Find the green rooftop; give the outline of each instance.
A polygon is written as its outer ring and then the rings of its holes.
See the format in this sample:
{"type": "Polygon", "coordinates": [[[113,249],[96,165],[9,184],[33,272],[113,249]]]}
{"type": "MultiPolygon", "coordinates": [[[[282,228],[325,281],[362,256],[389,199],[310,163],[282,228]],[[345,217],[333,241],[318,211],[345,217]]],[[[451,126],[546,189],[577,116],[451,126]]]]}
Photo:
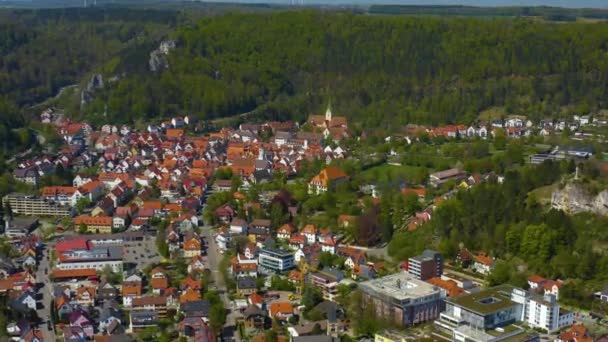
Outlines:
{"type": "Polygon", "coordinates": [[[482,315],[486,315],[506,309],[515,305],[516,303],[511,300],[510,297],[513,287],[509,285],[503,285],[482,290],[476,293],[463,295],[453,298],[446,299],[446,301],[462,308],[482,315]]]}

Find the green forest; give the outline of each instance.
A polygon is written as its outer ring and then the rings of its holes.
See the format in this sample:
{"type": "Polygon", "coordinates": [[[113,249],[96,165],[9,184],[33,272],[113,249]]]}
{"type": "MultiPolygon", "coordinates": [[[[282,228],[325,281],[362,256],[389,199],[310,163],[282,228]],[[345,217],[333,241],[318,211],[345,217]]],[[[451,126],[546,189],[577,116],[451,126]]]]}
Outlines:
{"type": "Polygon", "coordinates": [[[186,111],[204,120],[257,110],[264,118],[302,119],[313,111],[320,111],[330,98],[336,111],[366,126],[393,126],[408,122],[439,124],[453,122],[471,123],[480,111],[495,106],[504,106],[508,112],[526,114],[533,118],[556,115],[563,106],[569,106],[573,112],[587,113],[605,107],[608,89],[608,23],[589,24],[577,23],[553,24],[521,19],[496,19],[366,16],[349,13],[299,11],[249,15],[233,14],[200,19],[196,24],[181,27],[172,35],[178,42],[178,48],[170,56],[170,68],[159,74],[132,74],[104,91],[87,110],[94,117],[105,109],[106,103],[115,119],[163,116],[186,111]]]}
{"type": "MultiPolygon", "coordinates": [[[[586,113],[605,108],[608,88],[608,24],[538,22],[524,18],[483,19],[454,17],[369,16],[337,11],[273,11],[209,15],[185,12],[105,8],[101,10],[81,9],[0,11],[0,95],[13,106],[26,108],[56,94],[60,88],[70,84],[85,85],[92,73],[102,73],[107,79],[117,75],[119,79],[96,93],[94,100],[80,113],[79,105],[72,102],[70,116],[85,117],[94,124],[109,119],[119,122],[188,113],[205,120],[255,111],[258,118],[303,119],[311,112],[320,111],[330,99],[337,112],[366,127],[395,127],[404,123],[471,123],[481,111],[495,106],[504,107],[507,113],[525,114],[533,118],[558,115],[565,106],[573,113],[586,113]],[[169,68],[155,74],[147,70],[149,54],[165,38],[175,38],[178,47],[169,55],[169,68]]],[[[1,110],[2,122],[13,116],[14,111],[1,110]]]]}

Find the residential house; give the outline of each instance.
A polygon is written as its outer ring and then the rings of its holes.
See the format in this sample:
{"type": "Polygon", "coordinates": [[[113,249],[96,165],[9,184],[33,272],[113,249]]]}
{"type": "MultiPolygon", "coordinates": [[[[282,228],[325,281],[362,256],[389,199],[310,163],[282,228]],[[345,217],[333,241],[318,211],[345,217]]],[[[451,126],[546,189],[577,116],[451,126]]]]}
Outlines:
{"type": "Polygon", "coordinates": [[[130,311],[130,329],[136,332],[144,329],[150,327],[157,327],[159,322],[159,315],[156,311],[152,310],[143,310],[139,311],[130,311]]]}
{"type": "Polygon", "coordinates": [[[460,181],[466,178],[466,173],[460,169],[455,168],[433,173],[429,175],[429,182],[433,187],[438,187],[452,180],[456,182],[460,181]]]}
{"type": "Polygon", "coordinates": [[[257,288],[256,283],[256,278],[248,276],[244,276],[246,277],[239,277],[237,280],[237,294],[245,296],[250,295],[256,292],[257,288]]]}
{"type": "Polygon", "coordinates": [[[76,291],[75,295],[75,299],[78,304],[82,306],[93,306],[95,301],[96,293],[96,287],[90,286],[80,286],[76,291]]]}
{"type": "Polygon", "coordinates": [[[153,293],[158,294],[165,290],[169,287],[169,283],[167,274],[164,269],[160,267],[156,267],[151,271],[150,276],[150,286],[153,290],[153,293]]]}
{"type": "Polygon", "coordinates": [[[490,274],[493,269],[495,264],[495,260],[493,258],[489,257],[484,253],[482,253],[475,256],[474,259],[473,269],[477,272],[485,275],[490,274]]]}
{"type": "Polygon", "coordinates": [[[317,236],[317,230],[315,226],[311,224],[307,224],[302,230],[301,232],[306,238],[308,244],[313,244],[316,242],[317,236]]]}
{"type": "Polygon", "coordinates": [[[167,312],[168,301],[168,297],[164,296],[144,296],[142,297],[136,297],[131,300],[131,304],[132,310],[137,311],[147,311],[149,310],[157,312],[159,317],[165,317],[167,312]]]}
{"type": "Polygon", "coordinates": [[[99,286],[97,294],[97,300],[102,303],[108,301],[115,300],[117,299],[119,295],[119,291],[118,290],[115,286],[110,283],[106,282],[99,286]]]}
{"type": "Polygon", "coordinates": [[[277,238],[283,240],[289,240],[296,229],[295,228],[292,223],[284,223],[277,231],[277,238]]]}
{"type": "Polygon", "coordinates": [[[329,166],[324,169],[320,171],[320,173],[313,177],[309,183],[308,190],[309,194],[314,194],[319,195],[329,190],[333,190],[338,185],[344,182],[348,179],[348,175],[344,171],[337,167],[333,166],[329,166]]]}
{"type": "Polygon", "coordinates": [[[284,301],[282,302],[274,302],[269,305],[269,317],[272,319],[276,318],[282,321],[286,321],[293,316],[294,312],[293,305],[289,302],[284,301]]]}
{"type": "Polygon", "coordinates": [[[9,303],[9,307],[15,311],[28,316],[31,312],[36,310],[36,300],[34,291],[26,290],[28,291],[16,292],[17,296],[14,298],[10,299],[9,303]]]}
{"type": "Polygon", "coordinates": [[[202,250],[202,242],[199,236],[194,233],[190,233],[185,237],[183,244],[183,256],[186,258],[191,258],[201,256],[202,250]]]}
{"type": "Polygon", "coordinates": [[[202,256],[198,256],[192,257],[188,266],[187,270],[189,274],[200,272],[203,272],[205,269],[205,265],[202,256]]]}
{"type": "Polygon", "coordinates": [[[546,295],[550,294],[555,296],[556,299],[559,299],[559,292],[562,286],[563,286],[563,282],[560,280],[547,280],[543,286],[544,288],[544,294],[546,295]]]}
{"type": "Polygon", "coordinates": [[[581,324],[574,324],[567,330],[562,331],[554,341],[557,342],[592,342],[594,341],[592,337],[585,326],[581,324]]]}
{"type": "Polygon", "coordinates": [[[234,234],[247,234],[247,223],[245,220],[238,218],[233,218],[230,224],[230,232],[234,234]]]}
{"type": "Polygon", "coordinates": [[[215,211],[215,216],[219,223],[229,224],[235,215],[235,210],[229,205],[225,205],[218,207],[215,211]]]}
{"type": "Polygon", "coordinates": [[[267,326],[266,321],[267,323],[266,313],[260,308],[256,305],[249,305],[243,312],[243,316],[245,321],[245,326],[248,328],[253,329],[264,330],[267,326]]]}

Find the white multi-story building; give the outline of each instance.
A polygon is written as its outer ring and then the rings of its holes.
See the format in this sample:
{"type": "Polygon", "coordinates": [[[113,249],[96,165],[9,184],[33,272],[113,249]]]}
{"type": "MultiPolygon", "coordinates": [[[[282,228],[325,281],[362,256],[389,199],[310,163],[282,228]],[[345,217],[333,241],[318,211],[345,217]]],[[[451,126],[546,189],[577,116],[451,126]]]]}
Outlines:
{"type": "Polygon", "coordinates": [[[276,249],[262,249],[259,251],[258,264],[262,271],[274,273],[279,273],[284,272],[291,269],[295,267],[295,262],[293,253],[287,251],[276,249]]]}
{"type": "Polygon", "coordinates": [[[527,301],[525,315],[526,313],[525,321],[528,325],[546,330],[550,333],[557,331],[564,327],[572,325],[574,320],[574,314],[561,309],[555,296],[550,294],[542,296],[532,296],[527,301]]]}

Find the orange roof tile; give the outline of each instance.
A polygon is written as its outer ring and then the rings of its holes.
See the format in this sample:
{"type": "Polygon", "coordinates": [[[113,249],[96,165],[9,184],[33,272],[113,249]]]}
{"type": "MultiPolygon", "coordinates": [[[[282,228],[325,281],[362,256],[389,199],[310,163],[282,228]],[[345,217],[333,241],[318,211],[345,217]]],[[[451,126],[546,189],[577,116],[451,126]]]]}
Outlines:
{"type": "Polygon", "coordinates": [[[84,269],[64,270],[56,269],[52,271],[51,277],[55,279],[76,278],[92,277],[97,275],[96,270],[94,269],[84,269]]]}
{"type": "Polygon", "coordinates": [[[165,134],[167,137],[174,138],[179,138],[183,136],[184,134],[184,130],[182,129],[167,129],[165,134]]]}
{"type": "Polygon", "coordinates": [[[87,226],[112,226],[112,217],[104,216],[99,216],[93,217],[84,215],[80,215],[82,216],[75,217],[73,221],[75,225],[78,225],[83,224],[87,226]]]}
{"type": "Polygon", "coordinates": [[[280,313],[285,315],[286,314],[293,314],[294,309],[292,304],[289,302],[276,302],[271,304],[270,305],[270,316],[273,317],[280,313]]]}
{"type": "Polygon", "coordinates": [[[347,175],[344,171],[337,167],[333,166],[330,166],[320,171],[321,172],[311,179],[311,183],[318,183],[324,186],[328,186],[330,182],[338,179],[347,177],[347,175]]]}
{"type": "Polygon", "coordinates": [[[456,282],[452,280],[441,280],[443,279],[436,277],[434,277],[427,280],[427,282],[431,284],[439,287],[447,291],[448,297],[455,297],[463,293],[464,291],[463,289],[459,288],[456,282]]]}

